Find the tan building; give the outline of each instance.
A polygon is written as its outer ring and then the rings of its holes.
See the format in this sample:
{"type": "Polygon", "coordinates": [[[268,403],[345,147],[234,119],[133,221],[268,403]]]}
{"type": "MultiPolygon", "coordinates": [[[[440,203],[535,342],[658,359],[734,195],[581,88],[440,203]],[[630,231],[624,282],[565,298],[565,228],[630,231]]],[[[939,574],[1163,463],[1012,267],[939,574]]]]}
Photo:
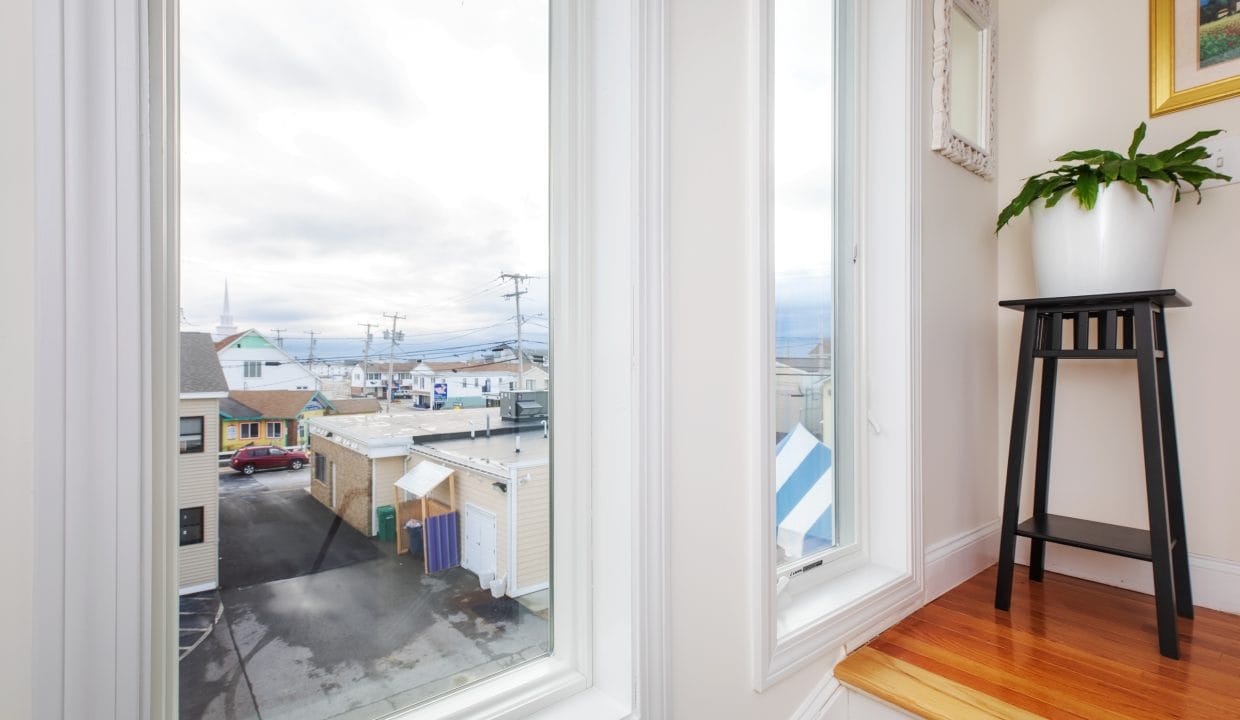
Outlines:
{"type": "Polygon", "coordinates": [[[520,426],[502,421],[498,407],[391,415],[328,416],[308,420],[313,458],[311,494],[352,526],[369,535],[377,535],[377,508],[413,499],[395,484],[422,463],[432,463],[451,472],[452,483],[443,482],[428,491],[427,498],[443,509],[454,505],[459,514],[461,565],[479,576],[482,587],[495,582],[504,594],[516,597],[549,587],[550,541],[550,485],[549,446],[541,422],[520,426]]]}
{"type": "Polygon", "coordinates": [[[210,590],[218,587],[218,508],[219,402],[228,397],[228,386],[209,333],[182,332],[181,337],[179,416],[178,497],[179,519],[178,585],[181,595],[210,590]]]}

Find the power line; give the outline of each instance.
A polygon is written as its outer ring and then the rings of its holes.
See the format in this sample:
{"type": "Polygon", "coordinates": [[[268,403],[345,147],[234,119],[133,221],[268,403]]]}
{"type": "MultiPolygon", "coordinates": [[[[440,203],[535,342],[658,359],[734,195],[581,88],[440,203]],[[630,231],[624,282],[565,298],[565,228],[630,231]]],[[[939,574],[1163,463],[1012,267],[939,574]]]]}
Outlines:
{"type": "Polygon", "coordinates": [[[279,348],[283,349],[284,347],[282,332],[286,332],[286,329],[281,328],[279,329],[271,329],[270,331],[276,334],[276,341],[279,348]]]}

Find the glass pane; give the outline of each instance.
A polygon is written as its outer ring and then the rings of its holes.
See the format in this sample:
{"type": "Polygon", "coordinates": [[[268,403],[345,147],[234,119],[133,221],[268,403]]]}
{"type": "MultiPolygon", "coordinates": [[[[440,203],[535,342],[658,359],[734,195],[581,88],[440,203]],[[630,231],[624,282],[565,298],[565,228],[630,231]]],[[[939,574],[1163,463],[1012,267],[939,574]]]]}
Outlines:
{"type": "Polygon", "coordinates": [[[984,147],[982,127],[984,114],[985,82],[984,34],[981,28],[957,6],[953,5],[950,24],[951,30],[951,74],[949,80],[950,116],[952,127],[961,137],[979,147],[984,147]]]}
{"type": "Polygon", "coordinates": [[[179,466],[181,506],[203,506],[200,541],[180,547],[181,618],[180,707],[182,718],[378,718],[548,653],[552,646],[549,415],[549,0],[367,0],[181,0],[182,341],[205,351],[184,353],[183,380],[196,383],[193,414],[208,416],[204,451],[179,466]]]}
{"type": "Polygon", "coordinates": [[[772,211],[775,313],[774,322],[775,467],[777,556],[781,563],[802,558],[837,544],[837,504],[833,454],[835,446],[833,380],[834,305],[833,300],[833,196],[834,192],[833,3],[822,0],[780,0],[774,4],[771,137],[773,158],[772,211]]]}

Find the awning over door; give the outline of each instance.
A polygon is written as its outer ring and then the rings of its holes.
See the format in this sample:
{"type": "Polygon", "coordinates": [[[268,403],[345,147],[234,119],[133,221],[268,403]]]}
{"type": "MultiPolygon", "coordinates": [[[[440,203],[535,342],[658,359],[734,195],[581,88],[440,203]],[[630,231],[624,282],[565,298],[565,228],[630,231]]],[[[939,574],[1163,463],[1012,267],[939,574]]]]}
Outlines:
{"type": "Polygon", "coordinates": [[[833,456],[831,450],[798,423],[795,429],[781,440],[776,448],[775,471],[777,542],[788,557],[798,557],[833,546],[834,498],[833,456]]]}
{"type": "Polygon", "coordinates": [[[422,461],[395,482],[395,486],[418,498],[422,498],[455,472],[450,468],[428,461],[422,461]]]}

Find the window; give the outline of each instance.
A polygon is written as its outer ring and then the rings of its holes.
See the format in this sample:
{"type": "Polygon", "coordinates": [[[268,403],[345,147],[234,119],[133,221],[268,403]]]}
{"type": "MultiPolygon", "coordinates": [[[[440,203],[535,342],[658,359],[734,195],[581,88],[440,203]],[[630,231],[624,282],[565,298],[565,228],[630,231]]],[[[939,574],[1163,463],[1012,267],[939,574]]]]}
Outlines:
{"type": "Polygon", "coordinates": [[[915,519],[919,481],[911,455],[915,292],[916,182],[921,127],[911,109],[915,42],[890,43],[884,34],[894,20],[908,34],[922,31],[908,20],[911,5],[897,0],[877,0],[863,4],[834,0],[773,0],[761,3],[761,21],[754,27],[756,52],[753,167],[760,168],[754,206],[753,252],[761,291],[754,293],[755,365],[765,371],[754,401],[761,414],[760,462],[755,460],[756,578],[764,587],[755,604],[755,685],[759,690],[814,659],[857,645],[898,610],[923,598],[915,519]],[[861,62],[873,70],[864,93],[858,91],[861,62]],[[862,167],[884,167],[882,175],[858,171],[862,167]]]}
{"type": "Polygon", "coordinates": [[[262,371],[263,363],[260,361],[244,361],[244,378],[258,378],[262,377],[262,371]]]}
{"type": "Polygon", "coordinates": [[[834,37],[835,6],[821,0],[782,0],[773,4],[770,80],[770,237],[773,281],[772,338],[773,449],[775,546],[779,573],[789,575],[820,568],[832,549],[849,547],[853,541],[851,447],[838,441],[851,436],[847,423],[837,423],[837,398],[848,396],[849,387],[837,387],[837,370],[847,369],[848,348],[852,257],[842,257],[852,244],[839,241],[840,216],[848,207],[837,199],[836,117],[835,58],[822,39],[834,37]]]}
{"type": "Polygon", "coordinates": [[[181,417],[179,423],[179,448],[181,454],[194,453],[200,453],[204,451],[204,417],[181,417]]]}
{"type": "Polygon", "coordinates": [[[198,544],[204,542],[204,507],[198,506],[189,508],[182,508],[179,513],[180,517],[179,524],[179,546],[198,544]]]}
{"type": "MultiPolygon", "coordinates": [[[[194,293],[192,275],[184,276],[175,268],[158,263],[96,263],[91,274],[103,279],[84,288],[66,286],[76,276],[69,258],[90,258],[98,237],[80,228],[114,224],[109,213],[120,213],[151,232],[118,232],[115,241],[126,257],[138,257],[145,248],[158,247],[162,253],[158,257],[177,259],[178,218],[192,218],[192,213],[180,214],[181,199],[192,201],[191,193],[179,191],[178,156],[189,166],[193,149],[183,144],[195,130],[191,123],[181,124],[182,115],[190,115],[195,100],[193,92],[179,93],[179,82],[193,83],[194,57],[202,59],[202,47],[191,48],[204,5],[224,5],[188,0],[183,3],[151,4],[151,14],[115,12],[116,24],[83,23],[81,15],[46,11],[36,4],[37,19],[57,37],[77,31],[88,41],[77,44],[84,65],[98,71],[99,82],[65,84],[65,103],[52,107],[41,106],[39,114],[49,121],[54,114],[61,121],[43,123],[53,140],[45,145],[59,147],[88,147],[117,140],[118,153],[94,153],[89,159],[91,173],[83,173],[81,190],[102,198],[104,202],[68,204],[81,206],[64,237],[67,252],[47,262],[61,271],[47,273],[47,282],[36,285],[36,293],[50,302],[63,301],[71,310],[61,316],[97,318],[108,327],[141,327],[145,336],[169,361],[140,364],[116,377],[123,396],[136,399],[153,390],[155,405],[172,408],[177,396],[175,358],[175,321],[168,321],[180,300],[177,290],[194,293]],[[150,62],[149,74],[127,72],[128,64],[114,62],[118,57],[150,62]],[[163,12],[174,13],[181,4],[184,35],[167,33],[174,25],[163,12]],[[114,129],[108,124],[88,122],[89,118],[110,116],[117,107],[122,114],[114,129]],[[184,41],[184,74],[168,71],[178,67],[178,41],[184,41]],[[135,97],[149,98],[150,116],[143,111],[140,123],[135,97]],[[151,192],[137,192],[149,179],[151,192]],[[187,99],[184,108],[175,103],[178,97],[187,99]],[[160,152],[160,148],[185,150],[181,152],[160,152]],[[146,43],[148,19],[151,42],[146,43]]],[[[112,627],[114,621],[123,632],[86,634],[67,633],[63,643],[43,643],[64,648],[39,665],[49,670],[46,687],[73,688],[76,707],[89,707],[92,701],[112,707],[114,698],[121,698],[118,713],[150,704],[152,715],[174,717],[177,711],[176,629],[162,612],[137,615],[125,609],[142,606],[169,608],[175,604],[177,570],[176,553],[169,552],[174,531],[172,521],[178,489],[171,473],[139,474],[105,467],[92,477],[65,477],[72,497],[92,498],[72,491],[113,486],[132,502],[120,503],[122,523],[91,523],[89,507],[70,514],[87,522],[57,523],[55,534],[79,548],[73,553],[45,552],[46,572],[35,573],[36,595],[47,600],[36,614],[37,620],[63,620],[64,616],[85,618],[94,627],[112,627]],[[91,683],[89,668],[108,667],[115,662],[118,671],[91,683]],[[75,577],[77,592],[66,593],[52,578],[75,577]],[[148,535],[127,530],[149,525],[157,545],[147,542],[148,535]],[[126,578],[151,578],[149,593],[138,582],[127,582],[126,578]],[[138,638],[151,638],[144,651],[135,645],[138,638]],[[117,597],[117,603],[98,603],[98,597],[117,597]],[[64,656],[78,659],[73,663],[58,662],[64,656]],[[101,567],[116,568],[116,572],[96,572],[101,567]],[[153,508],[153,514],[145,514],[140,506],[145,508],[153,508]],[[85,537],[88,543],[73,542],[85,537]]],[[[657,107],[661,94],[658,87],[646,88],[645,83],[659,84],[657,69],[647,76],[635,72],[642,57],[662,57],[635,40],[638,33],[650,32],[658,18],[638,22],[628,4],[559,2],[553,2],[556,19],[551,47],[558,58],[553,76],[558,91],[552,93],[558,132],[551,135],[556,151],[548,154],[557,165],[550,185],[560,202],[551,226],[557,247],[576,252],[578,244],[584,246],[582,253],[616,263],[613,276],[623,279],[614,289],[596,288],[588,281],[579,288],[557,279],[556,294],[562,313],[556,317],[583,320],[573,327],[584,327],[601,316],[611,322],[636,317],[636,294],[643,286],[640,276],[624,262],[630,242],[604,242],[611,232],[619,238],[641,238],[659,231],[639,224],[632,210],[659,192],[656,185],[648,196],[643,189],[654,181],[633,182],[636,172],[605,172],[583,158],[594,157],[596,146],[608,149],[599,157],[643,158],[641,177],[655,176],[655,150],[639,150],[637,127],[657,128],[656,114],[639,110],[638,98],[650,98],[657,107]],[[617,93],[588,93],[589,103],[576,96],[578,87],[588,91],[596,76],[576,72],[579,67],[598,68],[627,89],[617,93]],[[622,214],[605,206],[578,219],[587,197],[627,198],[622,214]],[[582,319],[575,311],[575,299],[606,298],[601,310],[582,319]],[[596,114],[582,111],[588,105],[607,118],[625,118],[624,122],[595,122],[596,114]]],[[[438,708],[451,707],[456,717],[496,716],[499,706],[513,714],[526,714],[533,709],[559,705],[571,694],[577,717],[609,719],[637,710],[639,678],[644,687],[659,686],[658,660],[650,661],[656,671],[648,676],[631,643],[608,644],[606,631],[641,634],[652,642],[642,647],[659,646],[657,634],[649,634],[646,616],[657,629],[661,612],[644,610],[648,603],[589,603],[591,592],[602,598],[624,596],[636,572],[623,551],[636,547],[627,518],[640,516],[630,506],[635,495],[625,483],[645,481],[649,474],[629,476],[615,467],[594,467],[576,457],[589,458],[588,445],[566,442],[559,446],[583,448],[569,455],[565,450],[565,471],[584,481],[587,471],[608,481],[575,484],[585,486],[577,492],[570,486],[556,493],[557,507],[565,497],[576,499],[557,520],[556,553],[568,556],[555,578],[564,592],[557,592],[554,620],[556,627],[556,657],[518,665],[491,681],[463,688],[427,709],[445,716],[438,708]],[[614,531],[589,543],[588,520],[575,519],[573,509],[585,508],[588,518],[607,519],[593,508],[611,504],[614,531]],[[586,597],[574,607],[572,600],[578,595],[586,597]],[[617,559],[608,554],[608,548],[615,546],[617,559]]],[[[589,344],[576,344],[572,335],[558,345],[557,361],[570,370],[557,382],[565,398],[606,396],[618,419],[594,417],[586,413],[560,409],[561,427],[569,438],[580,428],[588,433],[592,423],[605,426],[607,436],[624,440],[637,424],[625,421],[629,385],[614,380],[627,370],[603,354],[582,358],[575,353],[589,344]],[[598,374],[609,379],[593,381],[589,375],[574,383],[572,372],[596,360],[604,365],[598,374]]],[[[113,427],[132,428],[144,417],[136,403],[111,403],[86,393],[75,400],[94,417],[120,420],[113,427]]],[[[47,172],[50,202],[65,208],[65,172],[63,163],[48,162],[48,153],[38,154],[40,172],[47,172]]],[[[143,466],[170,467],[171,442],[155,442],[133,448],[143,466]]],[[[72,327],[50,316],[46,330],[36,327],[35,336],[52,344],[56,338],[72,337],[72,327]]],[[[302,279],[301,292],[282,297],[284,307],[313,305],[311,294],[320,284],[302,279]]],[[[82,360],[80,352],[64,354],[68,369],[60,380],[72,379],[72,371],[90,371],[92,360],[82,360]]],[[[330,189],[307,193],[301,183],[292,183],[307,200],[319,205],[330,189]]],[[[245,44],[236,24],[226,25],[222,37],[245,44]]],[[[575,264],[576,256],[560,254],[559,267],[588,267],[588,263],[575,264]]],[[[389,86],[366,85],[367,90],[380,90],[370,97],[386,98],[389,86]]],[[[375,260],[369,255],[350,266],[377,267],[375,260]]],[[[628,338],[617,339],[621,349],[612,353],[627,358],[628,338]]],[[[39,502],[50,506],[48,490],[35,488],[39,502]]],[[[323,176],[303,176],[306,185],[322,185],[323,176]]],[[[296,136],[290,127],[276,126],[280,138],[296,136]]],[[[93,448],[79,448],[70,458],[85,458],[93,448]]],[[[278,33],[296,37],[298,28],[280,27],[278,33]]],[[[374,63],[353,63],[354,68],[369,73],[374,63]]],[[[180,665],[181,680],[187,682],[188,661],[180,665]]],[[[282,20],[301,21],[301,13],[291,12],[282,20]]],[[[236,177],[236,165],[224,163],[221,167],[236,177]]],[[[72,432],[46,432],[44,436],[69,437],[72,432]]],[[[232,105],[243,110],[255,110],[251,102],[232,105]]],[[[333,162],[326,170],[329,180],[340,163],[333,162]]],[[[227,60],[215,54],[213,71],[227,60]]],[[[493,257],[514,257],[508,250],[492,253],[493,257]]],[[[249,307],[272,307],[271,313],[281,312],[273,306],[256,302],[249,307]]],[[[272,87],[283,86],[289,78],[281,76],[272,87]]],[[[42,72],[53,62],[36,61],[42,72]]],[[[205,236],[186,229],[185,238],[205,236]]],[[[352,331],[352,326],[338,330],[341,337],[352,331]]],[[[266,322],[267,316],[255,315],[255,323],[266,322]]],[[[181,255],[181,262],[193,261],[189,253],[181,255]]],[[[354,160],[369,153],[347,153],[354,160]]],[[[644,559],[660,557],[657,553],[643,553],[644,559]]],[[[156,433],[172,430],[166,422],[156,433]]],[[[282,273],[264,273],[263,281],[282,273]]],[[[223,135],[233,134],[233,128],[222,128],[223,135]]],[[[57,376],[61,371],[51,368],[47,374],[57,376]]],[[[56,387],[72,387],[72,383],[56,383],[56,387]]],[[[321,16],[314,16],[315,23],[323,25],[321,16]]],[[[487,98],[488,92],[470,93],[487,98]]]]}
{"type": "MultiPolygon", "coordinates": [[[[556,607],[551,591],[551,448],[541,425],[527,424],[516,434],[483,432],[500,423],[451,409],[451,386],[468,380],[448,369],[496,346],[495,337],[521,337],[518,347],[550,345],[550,268],[550,0],[391,0],[354,6],[329,0],[264,3],[181,0],[182,57],[183,304],[208,317],[223,295],[203,278],[219,274],[211,262],[254,268],[280,257],[281,271],[235,276],[228,282],[234,303],[246,284],[254,324],[312,336],[286,339],[286,350],[301,362],[362,354],[367,377],[391,400],[407,393],[416,375],[424,411],[391,401],[383,413],[305,419],[328,449],[315,459],[313,484],[300,480],[301,456],[278,448],[252,447],[244,457],[253,470],[290,469],[258,477],[297,496],[286,526],[234,505],[277,503],[275,492],[256,499],[221,494],[221,518],[241,517],[220,527],[220,542],[258,548],[301,533],[296,562],[276,563],[259,584],[276,583],[305,600],[298,624],[281,623],[279,603],[246,607],[295,653],[250,652],[245,638],[217,634],[218,646],[180,660],[182,717],[196,717],[227,703],[238,689],[218,682],[217,660],[224,656],[249,682],[256,715],[307,718],[390,713],[551,654],[556,607]],[[419,502],[394,503],[394,483],[430,458],[453,472],[422,488],[419,502]],[[263,196],[260,223],[273,225],[260,244],[215,231],[221,221],[256,210],[251,198],[263,196]],[[323,684],[325,665],[307,672],[306,655],[367,670],[330,688],[323,684]],[[376,576],[403,602],[358,605],[357,596],[373,594],[376,576]],[[364,246],[340,242],[339,228],[355,227],[359,217],[369,218],[364,246]],[[426,546],[411,557],[406,521],[426,526],[426,546]],[[384,330],[377,348],[355,330],[358,321],[384,330]],[[270,60],[283,68],[277,83],[253,68],[270,60]],[[427,356],[445,375],[410,363],[415,354],[427,356]],[[500,492],[519,472],[530,478],[508,495],[500,492]],[[503,253],[501,269],[477,261],[503,253]],[[492,514],[483,518],[465,511],[471,505],[492,514]],[[246,173],[220,172],[223,166],[251,168],[246,173]],[[462,589],[484,589],[461,602],[462,589]]],[[[242,441],[278,445],[294,421],[258,402],[280,391],[268,381],[256,381],[254,420],[238,425],[242,441]]],[[[220,553],[220,575],[225,578],[248,558],[220,553]]],[[[237,611],[233,587],[220,589],[225,614],[237,611]]]]}
{"type": "Polygon", "coordinates": [[[526,390],[531,391],[535,389],[535,380],[531,379],[526,379],[526,390]]]}

